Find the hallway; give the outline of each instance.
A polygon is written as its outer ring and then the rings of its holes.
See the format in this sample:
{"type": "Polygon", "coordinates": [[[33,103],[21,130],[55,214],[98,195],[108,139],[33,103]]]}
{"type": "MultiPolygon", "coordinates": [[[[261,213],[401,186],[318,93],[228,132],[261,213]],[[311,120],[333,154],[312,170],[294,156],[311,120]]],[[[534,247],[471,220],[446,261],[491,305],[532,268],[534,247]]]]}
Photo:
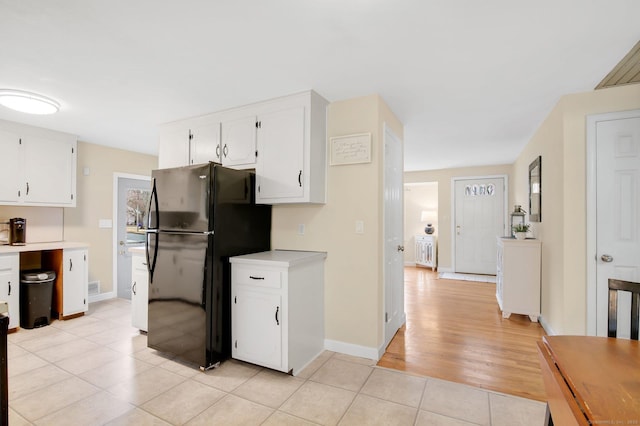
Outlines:
{"type": "Polygon", "coordinates": [[[538,323],[532,323],[527,316],[513,315],[508,319],[503,319],[495,297],[495,284],[478,282],[438,279],[437,273],[425,268],[405,267],[405,306],[407,321],[394,337],[377,365],[417,374],[475,386],[481,388],[545,402],[546,397],[535,343],[546,333],[538,323]]]}

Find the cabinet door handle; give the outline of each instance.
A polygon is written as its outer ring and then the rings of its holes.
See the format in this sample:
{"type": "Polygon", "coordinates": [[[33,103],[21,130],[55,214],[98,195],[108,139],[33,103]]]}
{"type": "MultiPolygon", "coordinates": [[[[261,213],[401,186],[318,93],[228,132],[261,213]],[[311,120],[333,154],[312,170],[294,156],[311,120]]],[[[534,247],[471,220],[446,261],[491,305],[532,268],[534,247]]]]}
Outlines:
{"type": "Polygon", "coordinates": [[[28,181],[26,184],[26,195],[28,195],[30,190],[30,187],[28,181]]]}
{"type": "Polygon", "coordinates": [[[219,158],[220,158],[220,147],[219,143],[216,147],[216,157],[219,158]]]}
{"type": "Polygon", "coordinates": [[[225,158],[227,157],[228,153],[228,148],[227,144],[225,144],[222,151],[225,158]]]}
{"type": "Polygon", "coordinates": [[[69,269],[69,271],[72,271],[73,266],[72,259],[69,259],[70,264],[69,269]]]}
{"type": "Polygon", "coordinates": [[[279,310],[279,306],[276,308],[275,315],[276,324],[279,325],[279,320],[278,316],[279,310]]]}
{"type": "Polygon", "coordinates": [[[266,278],[262,277],[250,276],[250,279],[257,280],[263,280],[266,278]]]}
{"type": "Polygon", "coordinates": [[[12,287],[11,288],[11,283],[9,280],[8,285],[8,293],[9,297],[11,295],[11,291],[12,287]]]}
{"type": "Polygon", "coordinates": [[[132,286],[132,291],[134,295],[138,295],[136,293],[136,283],[135,280],[132,286]]]}
{"type": "Polygon", "coordinates": [[[301,179],[302,175],[302,170],[300,170],[299,173],[298,178],[299,186],[302,187],[302,183],[301,179]]]}

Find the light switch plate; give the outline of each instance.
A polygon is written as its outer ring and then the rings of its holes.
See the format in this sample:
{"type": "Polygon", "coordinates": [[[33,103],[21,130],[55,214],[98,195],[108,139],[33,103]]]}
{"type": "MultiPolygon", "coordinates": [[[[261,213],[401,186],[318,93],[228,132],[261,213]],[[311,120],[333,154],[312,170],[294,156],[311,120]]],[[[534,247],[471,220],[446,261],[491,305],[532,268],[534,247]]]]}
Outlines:
{"type": "Polygon", "coordinates": [[[360,220],[356,220],[355,225],[355,232],[358,234],[364,234],[364,221],[360,220]]]}

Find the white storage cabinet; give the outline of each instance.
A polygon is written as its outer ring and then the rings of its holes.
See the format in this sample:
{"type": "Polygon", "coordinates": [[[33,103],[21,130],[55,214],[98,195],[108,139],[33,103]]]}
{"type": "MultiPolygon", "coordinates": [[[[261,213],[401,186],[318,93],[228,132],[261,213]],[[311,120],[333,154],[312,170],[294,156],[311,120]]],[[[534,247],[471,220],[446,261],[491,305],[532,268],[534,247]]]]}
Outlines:
{"type": "Polygon", "coordinates": [[[241,360],[295,375],[299,372],[324,350],[324,261],[327,253],[315,252],[285,251],[277,250],[229,258],[232,268],[232,357],[241,360]]]}
{"type": "Polygon", "coordinates": [[[496,287],[496,297],[504,318],[509,318],[512,313],[528,315],[533,322],[537,322],[540,315],[541,263],[541,241],[533,239],[521,240],[498,237],[497,242],[497,264],[496,287]]]}
{"type": "Polygon", "coordinates": [[[132,251],[132,291],[131,304],[132,326],[146,332],[148,329],[148,272],[145,254],[143,250],[141,251],[132,251]]]}
{"type": "Polygon", "coordinates": [[[61,317],[68,317],[83,313],[88,310],[88,249],[63,249],[62,279],[62,312],[58,312],[61,317]]]}
{"type": "Polygon", "coordinates": [[[77,138],[73,135],[0,120],[0,151],[7,160],[0,173],[0,204],[9,205],[76,207],[76,182],[77,138]]]}
{"type": "Polygon", "coordinates": [[[19,253],[14,254],[6,254],[0,255],[0,300],[8,302],[9,318],[9,322],[8,329],[14,329],[20,326],[20,308],[19,287],[20,289],[19,253]]]}
{"type": "Polygon", "coordinates": [[[437,265],[436,246],[437,248],[437,238],[433,235],[426,234],[422,235],[416,235],[415,240],[415,245],[416,265],[430,267],[431,267],[434,272],[437,265]]]}

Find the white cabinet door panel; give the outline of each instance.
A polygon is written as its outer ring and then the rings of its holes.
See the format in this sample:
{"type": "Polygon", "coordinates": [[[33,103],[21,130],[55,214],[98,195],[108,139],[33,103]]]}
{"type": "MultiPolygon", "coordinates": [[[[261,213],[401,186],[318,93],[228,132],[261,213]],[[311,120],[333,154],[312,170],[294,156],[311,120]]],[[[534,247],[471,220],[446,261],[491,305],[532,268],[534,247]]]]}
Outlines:
{"type": "Polygon", "coordinates": [[[232,319],[232,323],[234,340],[233,345],[234,356],[247,361],[253,361],[265,366],[277,369],[282,369],[282,317],[281,296],[279,291],[267,292],[256,291],[244,286],[237,286],[233,298],[235,314],[232,319]]]}
{"type": "Polygon", "coordinates": [[[75,156],[75,142],[63,142],[37,137],[28,137],[22,140],[25,152],[25,180],[23,190],[25,203],[46,204],[75,204],[74,196],[75,156]]]}
{"type": "Polygon", "coordinates": [[[17,203],[19,199],[18,192],[22,179],[22,171],[20,167],[21,161],[20,137],[17,134],[0,130],[0,151],[4,160],[0,172],[0,202],[6,202],[17,203]]]}
{"type": "Polygon", "coordinates": [[[87,311],[88,283],[87,250],[79,249],[81,250],[63,250],[63,315],[67,316],[87,311]]]}
{"type": "Polygon", "coordinates": [[[19,267],[19,254],[9,254],[0,256],[0,300],[8,302],[9,316],[9,329],[16,328],[20,325],[19,292],[19,288],[20,284],[19,280],[20,276],[19,267]]]}
{"type": "Polygon", "coordinates": [[[256,116],[248,116],[239,119],[223,122],[221,128],[222,164],[226,166],[237,166],[250,165],[256,162],[256,116]]]}

